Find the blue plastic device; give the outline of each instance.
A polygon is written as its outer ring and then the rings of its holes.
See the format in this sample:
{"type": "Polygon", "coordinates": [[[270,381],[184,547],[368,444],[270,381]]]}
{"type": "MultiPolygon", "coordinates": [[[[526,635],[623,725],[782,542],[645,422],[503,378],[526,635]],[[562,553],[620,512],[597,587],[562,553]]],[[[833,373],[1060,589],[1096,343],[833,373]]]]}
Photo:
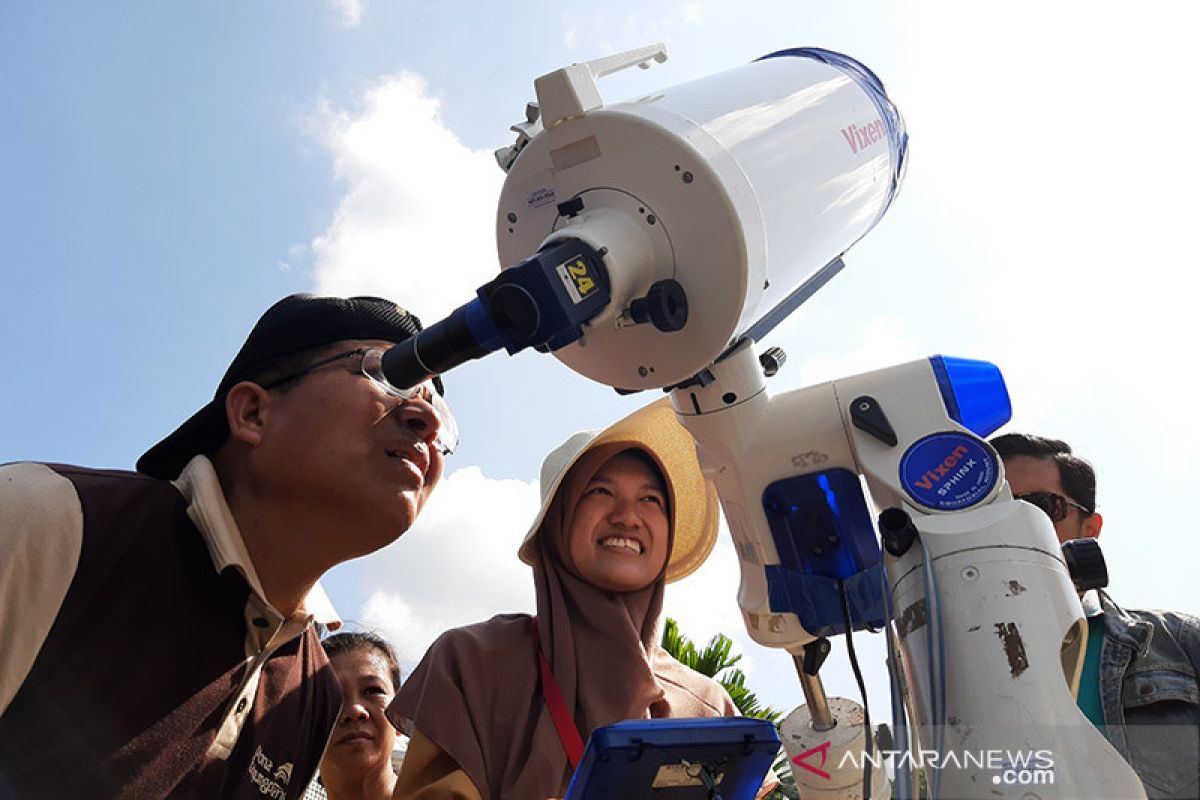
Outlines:
{"type": "Polygon", "coordinates": [[[805,630],[819,637],[847,633],[839,583],[845,588],[852,629],[881,628],[887,618],[883,589],[881,553],[857,474],[840,468],[778,480],[767,487],[763,494],[763,507],[781,562],[765,566],[770,608],[776,613],[794,612],[805,630]]]}
{"type": "Polygon", "coordinates": [[[741,717],[632,720],[594,729],[564,800],[709,800],[712,796],[725,800],[753,800],[780,749],[780,740],[774,725],[768,721],[741,717]],[[715,793],[704,783],[704,771],[715,785],[715,793]]]}

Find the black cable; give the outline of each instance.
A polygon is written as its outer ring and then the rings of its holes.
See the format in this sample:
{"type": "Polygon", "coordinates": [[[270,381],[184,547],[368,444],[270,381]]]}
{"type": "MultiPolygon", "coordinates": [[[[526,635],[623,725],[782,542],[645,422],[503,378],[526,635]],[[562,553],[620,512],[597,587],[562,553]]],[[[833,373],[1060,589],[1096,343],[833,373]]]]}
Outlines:
{"type": "Polygon", "coordinates": [[[867,751],[863,760],[863,800],[870,800],[870,790],[872,763],[871,759],[874,755],[874,744],[870,722],[869,707],[865,685],[855,652],[852,639],[852,628],[848,597],[846,591],[843,579],[838,578],[838,586],[841,597],[848,655],[860,692],[864,715],[864,723],[865,743],[867,751]]]}

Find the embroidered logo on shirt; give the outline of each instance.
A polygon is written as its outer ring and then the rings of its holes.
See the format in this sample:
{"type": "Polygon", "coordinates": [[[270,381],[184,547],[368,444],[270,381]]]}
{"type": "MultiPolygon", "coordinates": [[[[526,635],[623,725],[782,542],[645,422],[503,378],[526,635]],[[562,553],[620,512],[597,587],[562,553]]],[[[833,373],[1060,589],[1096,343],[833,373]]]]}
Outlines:
{"type": "Polygon", "coordinates": [[[251,782],[257,787],[260,793],[276,800],[283,800],[286,795],[286,787],[290,780],[293,767],[292,762],[285,762],[276,767],[259,746],[256,750],[248,770],[251,782]]]}

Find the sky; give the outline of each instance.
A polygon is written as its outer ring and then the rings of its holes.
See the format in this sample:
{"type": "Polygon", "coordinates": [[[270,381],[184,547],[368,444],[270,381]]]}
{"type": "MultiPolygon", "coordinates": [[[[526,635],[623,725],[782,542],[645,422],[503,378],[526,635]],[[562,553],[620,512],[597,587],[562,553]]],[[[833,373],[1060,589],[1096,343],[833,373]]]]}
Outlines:
{"type": "MultiPolygon", "coordinates": [[[[907,122],[910,144],[906,184],[880,224],[847,253],[847,268],[767,339],[790,357],[768,388],[776,393],[938,353],[993,361],[1007,376],[1015,429],[1065,439],[1097,466],[1111,593],[1123,605],[1200,612],[1193,571],[1198,550],[1184,504],[1197,491],[1189,476],[1200,442],[1186,399],[1194,395],[1197,184],[1194,33],[1200,13],[1183,3],[860,3],[734,2],[451,4],[372,0],[84,4],[46,0],[0,5],[0,338],[7,345],[0,406],[0,462],[29,459],[124,468],[210,398],[217,381],[259,314],[280,296],[299,291],[388,295],[432,322],[466,300],[496,272],[495,208],[503,178],[491,151],[511,142],[536,77],[563,66],[661,40],[671,53],[667,63],[602,79],[600,93],[611,103],[729,69],[784,47],[815,45],[851,54],[878,74],[907,122]]],[[[498,354],[455,370],[445,380],[464,440],[418,523],[393,546],[335,569],[323,582],[345,619],[388,634],[410,668],[440,631],[499,613],[533,609],[532,580],[515,551],[535,510],[541,457],[576,430],[602,427],[646,401],[591,383],[548,356],[527,352],[514,357],[498,354]]],[[[707,565],[667,592],[667,610],[695,640],[726,632],[743,654],[749,682],[770,705],[788,711],[802,701],[789,656],[751,643],[736,612],[737,562],[726,531],[707,565]]],[[[886,687],[878,635],[856,637],[877,718],[886,716],[886,687]]],[[[822,676],[831,695],[858,696],[840,639],[822,676]]]]}

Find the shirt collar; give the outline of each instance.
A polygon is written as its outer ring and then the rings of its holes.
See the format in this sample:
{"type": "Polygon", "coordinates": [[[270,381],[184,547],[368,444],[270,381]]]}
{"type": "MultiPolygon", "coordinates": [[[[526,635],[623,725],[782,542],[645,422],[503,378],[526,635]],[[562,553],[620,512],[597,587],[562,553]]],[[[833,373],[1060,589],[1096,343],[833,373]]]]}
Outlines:
{"type": "Polygon", "coordinates": [[[1093,589],[1085,592],[1081,597],[1081,604],[1086,617],[1091,617],[1103,614],[1103,608],[1097,591],[1093,589]]]}
{"type": "Polygon", "coordinates": [[[1114,602],[1106,591],[1098,590],[1097,593],[1104,612],[1106,631],[1115,638],[1133,649],[1143,656],[1148,652],[1154,633],[1154,625],[1148,621],[1132,616],[1114,602]]]}
{"type": "MultiPolygon", "coordinates": [[[[215,469],[211,461],[204,455],[196,455],[173,483],[189,503],[186,513],[203,535],[217,573],[233,566],[243,577],[253,593],[266,603],[265,595],[235,519],[227,503],[215,469]]],[[[332,630],[341,626],[341,620],[319,582],[314,585],[303,601],[298,613],[309,616],[316,622],[332,630]]]]}

